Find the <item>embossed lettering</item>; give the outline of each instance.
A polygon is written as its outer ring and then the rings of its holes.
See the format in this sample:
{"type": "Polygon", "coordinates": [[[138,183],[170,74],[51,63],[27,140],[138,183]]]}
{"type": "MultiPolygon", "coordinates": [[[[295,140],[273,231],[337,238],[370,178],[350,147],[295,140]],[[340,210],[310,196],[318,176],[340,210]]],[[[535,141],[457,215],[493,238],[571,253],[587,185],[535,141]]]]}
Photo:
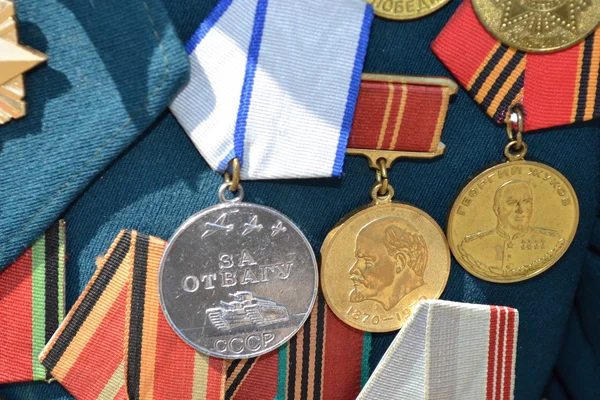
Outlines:
{"type": "Polygon", "coordinates": [[[457,214],[461,215],[465,215],[465,213],[463,209],[462,210],[462,206],[459,206],[457,210],[457,214]]]}
{"type": "Polygon", "coordinates": [[[512,166],[510,171],[512,175],[522,174],[522,167],[520,166],[512,166]]]}
{"type": "Polygon", "coordinates": [[[569,197],[566,197],[562,199],[562,204],[565,206],[567,206],[571,204],[571,201],[569,197]]]}
{"type": "Polygon", "coordinates": [[[393,317],[383,317],[383,318],[378,315],[372,315],[361,311],[353,306],[350,306],[346,313],[348,315],[354,319],[359,320],[363,323],[370,323],[375,325],[380,323],[381,320],[387,321],[388,320],[393,319],[393,317]]]}
{"type": "Polygon", "coordinates": [[[260,281],[256,276],[252,270],[251,268],[246,268],[244,271],[244,275],[242,280],[240,283],[241,285],[245,285],[249,283],[259,283],[260,281]]]}
{"type": "Polygon", "coordinates": [[[477,190],[474,188],[472,188],[469,192],[469,196],[474,197],[477,195],[477,190]]]}
{"type": "Polygon", "coordinates": [[[244,267],[250,265],[256,265],[256,263],[253,258],[248,251],[244,249],[240,258],[240,261],[238,265],[241,267],[244,267]]]}
{"type": "Polygon", "coordinates": [[[216,340],[214,344],[215,349],[219,352],[225,352],[227,348],[227,343],[225,340],[219,339],[220,340],[216,340]]]}
{"type": "Polygon", "coordinates": [[[202,275],[201,280],[203,282],[205,282],[205,289],[214,289],[215,287],[212,281],[217,279],[216,273],[212,273],[210,274],[206,274],[202,275]]]}
{"type": "Polygon", "coordinates": [[[231,268],[234,264],[232,255],[228,254],[221,254],[219,257],[219,268],[222,269],[231,268]]]}
{"type": "Polygon", "coordinates": [[[261,345],[261,341],[259,337],[255,335],[251,335],[246,338],[245,342],[246,348],[252,351],[256,351],[260,349],[261,345]]]}
{"type": "Polygon", "coordinates": [[[228,347],[231,352],[236,353],[241,353],[244,349],[244,341],[242,338],[238,337],[233,337],[229,342],[228,347]]]}
{"type": "Polygon", "coordinates": [[[530,170],[528,174],[536,177],[541,177],[540,175],[542,171],[541,170],[536,168],[531,168],[530,166],[529,170],[530,170]]]}
{"type": "Polygon", "coordinates": [[[288,262],[286,263],[278,264],[274,265],[275,269],[279,270],[279,278],[283,279],[287,279],[290,275],[293,264],[292,262],[288,262]]]}
{"type": "Polygon", "coordinates": [[[233,286],[237,284],[237,281],[235,273],[226,271],[222,271],[220,272],[221,278],[221,286],[224,287],[229,287],[233,286]]]}
{"type": "Polygon", "coordinates": [[[187,276],[183,278],[182,283],[182,287],[186,292],[190,292],[190,293],[194,292],[199,289],[200,283],[200,282],[197,277],[193,276],[187,276]]]}
{"type": "Polygon", "coordinates": [[[262,334],[263,344],[266,348],[268,346],[270,342],[272,342],[275,338],[275,334],[270,332],[266,332],[262,334]]]}
{"type": "Polygon", "coordinates": [[[245,350],[253,351],[257,351],[262,348],[267,348],[271,342],[275,340],[275,334],[271,332],[264,332],[260,334],[241,335],[232,337],[226,340],[224,339],[219,339],[215,340],[213,345],[215,350],[220,353],[224,353],[228,351],[235,354],[239,354],[245,350]]]}
{"type": "Polygon", "coordinates": [[[507,169],[502,169],[498,171],[498,177],[500,178],[507,177],[509,172],[509,170],[507,169]]]}
{"type": "Polygon", "coordinates": [[[477,185],[480,189],[484,189],[483,188],[486,183],[485,180],[482,179],[482,180],[477,183],[477,185]]]}

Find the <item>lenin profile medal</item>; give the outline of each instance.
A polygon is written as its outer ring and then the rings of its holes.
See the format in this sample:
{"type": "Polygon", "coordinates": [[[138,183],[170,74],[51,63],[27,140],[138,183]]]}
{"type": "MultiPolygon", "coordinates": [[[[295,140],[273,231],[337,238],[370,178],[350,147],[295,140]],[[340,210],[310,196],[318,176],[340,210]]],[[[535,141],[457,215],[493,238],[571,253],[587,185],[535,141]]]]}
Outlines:
{"type": "Polygon", "coordinates": [[[449,215],[447,233],[450,248],[458,262],[471,274],[484,280],[501,283],[517,282],[536,276],[551,267],[566,251],[573,239],[578,225],[579,209],[577,196],[569,181],[559,172],[548,165],[523,159],[527,152],[527,145],[522,139],[523,118],[519,108],[515,107],[507,124],[507,131],[510,139],[504,151],[508,161],[486,169],[471,180],[458,195],[449,215]],[[513,129],[516,125],[516,136],[513,129]]]}
{"type": "Polygon", "coordinates": [[[316,260],[310,245],[300,230],[286,216],[271,208],[242,201],[245,192],[239,182],[239,161],[233,159],[233,180],[227,178],[218,191],[221,204],[204,209],[184,222],[170,239],[162,258],[159,273],[159,286],[161,306],[170,325],[181,338],[197,350],[214,357],[234,359],[255,357],[273,350],[289,340],[306,321],[316,298],[318,279],[316,260]],[[237,195],[231,199],[226,196],[228,190],[237,195]]]}
{"type": "Polygon", "coordinates": [[[445,287],[450,270],[450,254],[444,233],[432,217],[420,209],[407,204],[393,202],[394,189],[388,180],[387,171],[398,157],[431,158],[443,154],[445,147],[439,140],[450,96],[456,92],[457,86],[448,79],[364,74],[348,146],[347,154],[363,155],[369,159],[370,166],[376,170],[376,182],[371,191],[371,203],[352,212],[341,220],[326,237],[321,249],[321,282],[323,293],[330,308],[343,322],[362,331],[383,332],[396,330],[402,327],[419,300],[439,298],[445,287]]]}

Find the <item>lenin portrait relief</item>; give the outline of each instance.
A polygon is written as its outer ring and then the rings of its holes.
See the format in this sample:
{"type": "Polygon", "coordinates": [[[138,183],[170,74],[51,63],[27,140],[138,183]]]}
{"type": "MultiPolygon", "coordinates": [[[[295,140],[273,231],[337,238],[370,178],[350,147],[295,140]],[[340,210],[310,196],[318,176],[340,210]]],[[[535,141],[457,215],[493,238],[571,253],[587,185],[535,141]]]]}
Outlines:
{"type": "Polygon", "coordinates": [[[355,262],[348,271],[354,287],[348,296],[351,302],[375,301],[381,304],[385,310],[389,310],[396,306],[403,297],[420,286],[424,285],[424,273],[427,265],[428,255],[427,245],[422,235],[407,221],[399,217],[385,217],[371,222],[363,227],[357,235],[355,251],[355,262]]]}

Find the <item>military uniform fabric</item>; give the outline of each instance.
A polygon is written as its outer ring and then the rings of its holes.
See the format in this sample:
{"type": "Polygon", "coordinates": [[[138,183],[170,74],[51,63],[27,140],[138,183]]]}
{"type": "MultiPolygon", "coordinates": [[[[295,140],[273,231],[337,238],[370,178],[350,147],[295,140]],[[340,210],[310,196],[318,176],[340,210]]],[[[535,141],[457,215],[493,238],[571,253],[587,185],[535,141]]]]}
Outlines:
{"type": "MultiPolygon", "coordinates": [[[[104,252],[120,229],[133,229],[166,239],[190,215],[217,202],[216,192],[223,179],[210,170],[173,117],[166,111],[127,152],[113,162],[66,211],[65,217],[69,225],[67,279],[67,308],[71,307],[93,274],[95,257],[104,252]]],[[[550,163],[571,181],[578,195],[581,208],[581,220],[575,240],[563,258],[545,273],[533,279],[511,285],[501,285],[482,281],[470,275],[454,261],[443,299],[464,302],[505,305],[519,310],[520,324],[517,357],[515,399],[539,399],[558,371],[557,364],[571,315],[584,264],[590,264],[588,249],[597,214],[600,162],[600,125],[595,121],[540,132],[526,136],[530,158],[550,163]]],[[[501,159],[501,151],[506,143],[505,127],[496,125],[461,89],[450,106],[442,141],[448,146],[444,157],[430,161],[400,160],[388,173],[397,190],[396,199],[417,205],[431,215],[443,227],[456,192],[472,173],[501,159]]],[[[374,175],[363,158],[346,157],[343,179],[264,182],[245,182],[247,200],[279,209],[297,223],[315,249],[319,248],[326,234],[347,212],[368,201],[368,192],[374,182],[374,175]]],[[[428,17],[413,22],[396,22],[376,18],[372,28],[364,72],[451,76],[430,50],[430,45],[460,3],[452,1],[448,6],[428,17]]],[[[181,41],[186,42],[217,1],[167,1],[165,5],[181,41]]],[[[56,383],[48,385],[28,383],[0,387],[0,396],[9,399],[41,398],[50,399],[72,398],[56,383]]],[[[371,335],[371,351],[367,368],[372,371],[394,337],[395,332],[371,335]]],[[[585,379],[588,375],[580,375],[591,394],[599,386],[599,380],[585,379]]],[[[37,99],[35,90],[29,92],[28,102],[33,113],[37,99]]],[[[126,35],[127,21],[113,27],[126,35]]],[[[594,301],[580,291],[583,302],[594,301]]],[[[596,321],[588,319],[588,324],[598,326],[596,321]]],[[[591,264],[596,272],[600,263],[591,264]]],[[[61,107],[73,106],[61,102],[61,107]]]]}
{"type": "Polygon", "coordinates": [[[174,31],[161,0],[98,1],[80,2],[53,0],[16,1],[20,41],[50,56],[47,63],[25,77],[29,115],[3,126],[0,136],[0,188],[3,194],[0,200],[0,269],[9,264],[48,228],[94,177],[104,168],[156,119],[188,77],[189,67],[186,54],[174,31]]]}

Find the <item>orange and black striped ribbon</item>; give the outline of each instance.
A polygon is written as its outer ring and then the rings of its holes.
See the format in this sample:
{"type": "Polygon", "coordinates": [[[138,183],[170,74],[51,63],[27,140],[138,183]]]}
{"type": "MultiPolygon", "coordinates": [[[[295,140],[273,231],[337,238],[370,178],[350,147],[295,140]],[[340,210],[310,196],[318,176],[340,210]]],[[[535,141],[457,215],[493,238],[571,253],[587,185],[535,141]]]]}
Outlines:
{"type": "Polygon", "coordinates": [[[197,353],[174,333],[163,316],[159,305],[157,279],[159,261],[165,246],[165,241],[130,231],[122,231],[104,258],[100,259],[97,271],[55,335],[39,357],[42,363],[58,381],[78,399],[221,399],[223,394],[222,360],[209,358],[197,353]]]}
{"type": "Polygon", "coordinates": [[[202,355],[182,341],[169,326],[160,309],[157,279],[159,262],[166,243],[162,240],[132,231],[123,231],[118,236],[106,255],[100,259],[98,269],[82,294],[40,357],[41,361],[58,381],[78,399],[274,399],[344,399],[356,397],[369,374],[370,335],[349,327],[334,316],[320,296],[306,323],[295,337],[275,351],[255,359],[227,361],[202,355]]]}
{"type": "Polygon", "coordinates": [[[568,124],[578,121],[586,121],[600,116],[600,89],[599,85],[600,63],[600,29],[583,41],[568,49],[553,53],[545,54],[526,53],[504,45],[487,32],[478,19],[469,0],[465,0],[433,43],[432,50],[485,112],[497,122],[502,123],[506,121],[510,108],[516,104],[522,104],[525,116],[525,130],[533,130],[568,124]]]}
{"type": "Polygon", "coordinates": [[[65,255],[65,223],[61,220],[52,225],[46,232],[11,265],[0,273],[0,384],[7,383],[43,380],[49,379],[47,372],[37,358],[44,347],[58,327],[64,316],[64,277],[65,255]]]}
{"type": "Polygon", "coordinates": [[[275,351],[255,359],[230,361],[226,371],[225,399],[278,399],[299,400],[310,399],[337,400],[356,398],[369,376],[369,359],[371,352],[371,335],[352,328],[342,322],[329,310],[324,299],[320,293],[307,322],[291,340],[275,351]]]}
{"type": "Polygon", "coordinates": [[[362,78],[350,136],[347,147],[351,149],[381,150],[423,152],[434,152],[439,144],[451,96],[456,92],[456,85],[450,81],[442,78],[424,78],[365,74],[362,78]]]}

